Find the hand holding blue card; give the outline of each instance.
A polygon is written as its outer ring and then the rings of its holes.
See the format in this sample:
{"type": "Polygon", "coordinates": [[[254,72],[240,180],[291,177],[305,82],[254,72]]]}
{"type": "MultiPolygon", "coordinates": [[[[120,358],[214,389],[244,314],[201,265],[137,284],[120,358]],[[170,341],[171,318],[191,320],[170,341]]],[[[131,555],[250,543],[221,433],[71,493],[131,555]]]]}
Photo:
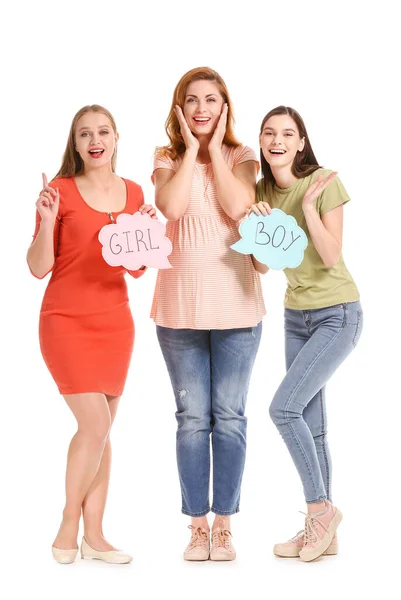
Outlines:
{"type": "Polygon", "coordinates": [[[304,252],[308,244],[308,239],[302,228],[298,226],[295,218],[278,209],[273,209],[271,214],[264,216],[253,213],[240,224],[239,231],[241,239],[230,247],[241,254],[253,254],[258,261],[275,270],[282,270],[286,268],[294,268],[300,265],[304,257],[304,252]]]}

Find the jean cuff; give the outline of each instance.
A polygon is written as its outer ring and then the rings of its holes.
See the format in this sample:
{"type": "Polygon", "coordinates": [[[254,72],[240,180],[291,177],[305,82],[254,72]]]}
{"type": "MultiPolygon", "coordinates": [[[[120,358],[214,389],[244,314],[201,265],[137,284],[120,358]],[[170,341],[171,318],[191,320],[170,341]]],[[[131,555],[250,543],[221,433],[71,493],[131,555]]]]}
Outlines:
{"type": "Polygon", "coordinates": [[[235,514],[239,512],[239,507],[233,510],[226,511],[218,509],[213,506],[212,505],[211,512],[212,512],[217,515],[225,516],[229,516],[235,514]]]}
{"type": "Polygon", "coordinates": [[[207,515],[210,511],[210,507],[208,507],[208,508],[201,512],[196,513],[192,512],[189,511],[183,508],[182,507],[181,513],[191,517],[201,517],[207,515]]]}
{"type": "Polygon", "coordinates": [[[308,504],[312,504],[321,502],[325,500],[327,500],[327,496],[325,494],[317,499],[311,500],[306,500],[307,505],[308,504]]]}

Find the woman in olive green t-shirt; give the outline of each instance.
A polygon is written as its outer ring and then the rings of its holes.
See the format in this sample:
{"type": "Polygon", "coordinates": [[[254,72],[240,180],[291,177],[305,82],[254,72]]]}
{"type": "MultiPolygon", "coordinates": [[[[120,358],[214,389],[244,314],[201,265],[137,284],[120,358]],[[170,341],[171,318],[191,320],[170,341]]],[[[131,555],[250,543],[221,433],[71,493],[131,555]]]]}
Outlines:
{"type": "MultiPolygon", "coordinates": [[[[257,202],[249,209],[258,215],[270,214],[272,208],[279,208],[294,217],[308,236],[308,245],[302,262],[297,268],[285,270],[288,282],[285,300],[285,324],[287,373],[276,393],[270,408],[270,414],[289,450],[301,479],[308,508],[304,530],[288,542],[276,545],[273,552],[280,557],[299,557],[305,561],[313,560],[323,554],[337,554],[336,530],[342,518],[341,512],[331,502],[331,462],[326,436],[325,385],[341,363],[357,344],[362,330],[362,312],[357,288],[342,259],[343,205],[350,200],[336,173],[320,168],[313,152],[303,120],[293,108],[280,106],[268,113],[263,120],[260,135],[261,161],[263,176],[257,187],[257,202]]],[[[269,269],[254,258],[255,267],[262,274],[269,269]]]]}

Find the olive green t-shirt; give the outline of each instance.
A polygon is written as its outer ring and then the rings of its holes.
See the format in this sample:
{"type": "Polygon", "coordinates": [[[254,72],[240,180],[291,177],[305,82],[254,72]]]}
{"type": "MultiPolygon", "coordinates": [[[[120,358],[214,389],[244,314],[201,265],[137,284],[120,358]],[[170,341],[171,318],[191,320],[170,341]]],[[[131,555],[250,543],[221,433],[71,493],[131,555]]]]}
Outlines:
{"type": "MultiPolygon", "coordinates": [[[[278,208],[295,218],[298,224],[305,232],[308,238],[308,245],[305,251],[302,263],[297,267],[292,269],[288,268],[284,270],[286,275],[288,284],[285,297],[285,307],[303,310],[327,307],[346,302],[351,302],[359,300],[359,292],[351,276],[344,263],[342,255],[336,265],[326,268],[311,239],[302,208],[303,195],[319,175],[328,176],[332,171],[324,169],[317,169],[314,173],[298,180],[291,187],[284,189],[278,188],[275,183],[269,182],[265,191],[263,185],[263,179],[257,183],[257,201],[267,201],[272,208],[278,208]]],[[[316,201],[316,209],[320,216],[351,200],[337,176],[322,193],[316,201]]]]}

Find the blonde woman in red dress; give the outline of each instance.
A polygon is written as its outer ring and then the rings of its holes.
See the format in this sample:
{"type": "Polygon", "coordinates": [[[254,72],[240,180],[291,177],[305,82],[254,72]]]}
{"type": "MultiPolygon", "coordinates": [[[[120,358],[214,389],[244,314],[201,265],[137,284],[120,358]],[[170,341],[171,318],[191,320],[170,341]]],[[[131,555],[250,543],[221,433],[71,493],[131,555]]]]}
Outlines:
{"type": "MultiPolygon", "coordinates": [[[[101,228],[111,222],[122,212],[133,214],[137,211],[155,216],[155,208],[144,203],[142,188],[134,182],[117,176],[115,172],[118,135],[115,122],[109,111],[98,105],[83,107],[74,117],[60,171],[50,184],[43,175],[43,188],[36,203],[37,213],[35,235],[27,257],[32,274],[41,279],[52,270],[51,277],[45,292],[40,315],[40,343],[43,357],[61,393],[77,421],[78,428],[69,446],[66,479],[66,501],[61,525],[52,546],[53,556],[58,562],[69,563],[74,561],[78,551],[77,538],[81,513],[84,526],[81,554],[83,558],[95,558],[113,563],[126,563],[132,560],[131,556],[116,549],[103,536],[102,523],[108,489],[111,461],[110,431],[124,387],[134,342],[134,325],[129,306],[124,267],[110,267],[103,259],[98,234],[101,228]]],[[[141,277],[144,269],[129,272],[134,278],[141,277]]]]}

